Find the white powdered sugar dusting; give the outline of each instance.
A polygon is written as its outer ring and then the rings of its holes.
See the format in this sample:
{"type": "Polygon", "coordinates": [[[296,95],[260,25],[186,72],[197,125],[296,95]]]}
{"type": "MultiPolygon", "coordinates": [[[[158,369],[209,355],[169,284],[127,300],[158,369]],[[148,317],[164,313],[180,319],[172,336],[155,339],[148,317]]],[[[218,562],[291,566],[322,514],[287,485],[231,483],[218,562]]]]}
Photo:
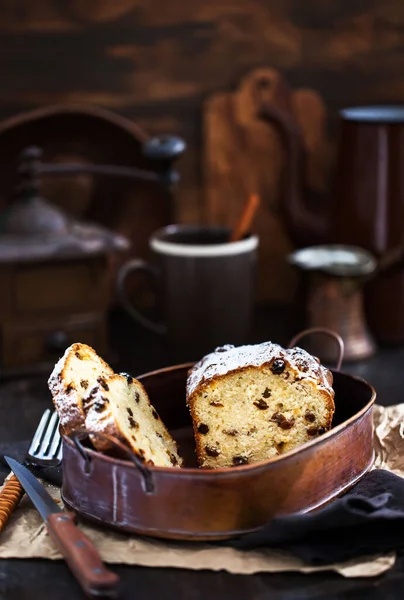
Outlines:
{"type": "Polygon", "coordinates": [[[106,406],[105,397],[105,391],[101,385],[95,385],[89,392],[87,396],[84,400],[86,417],[85,418],[85,426],[87,431],[94,433],[116,433],[115,419],[114,418],[111,410],[106,406]],[[104,407],[105,405],[105,409],[98,413],[97,406],[104,407]]]}
{"type": "Polygon", "coordinates": [[[65,365],[65,363],[70,352],[73,348],[73,344],[66,349],[63,355],[58,361],[55,365],[51,374],[48,380],[48,386],[52,394],[58,394],[63,392],[64,386],[61,375],[65,365]]]}
{"type": "Polygon", "coordinates": [[[194,393],[198,386],[213,379],[247,367],[261,367],[278,359],[283,360],[290,368],[295,370],[297,376],[303,380],[311,379],[319,386],[328,391],[333,392],[329,379],[331,373],[317,361],[318,360],[303,349],[298,347],[286,349],[277,344],[270,342],[265,342],[260,344],[239,346],[226,345],[218,348],[213,352],[207,355],[190,370],[187,382],[187,394],[188,398],[194,393]]]}
{"type": "Polygon", "coordinates": [[[56,364],[48,380],[48,387],[51,392],[55,406],[57,410],[62,427],[71,428],[72,426],[76,427],[80,427],[84,426],[84,415],[81,409],[81,399],[79,393],[74,389],[67,389],[63,376],[63,371],[71,352],[76,344],[73,344],[66,349],[63,355],[56,364]]]}
{"type": "Polygon", "coordinates": [[[65,428],[66,432],[79,428],[84,428],[85,422],[85,415],[83,407],[83,400],[88,397],[87,388],[94,386],[95,380],[110,374],[112,370],[95,352],[91,347],[80,343],[73,343],[66,350],[55,366],[48,380],[48,386],[53,398],[53,401],[59,415],[61,425],[65,428]]]}
{"type": "Polygon", "coordinates": [[[76,391],[68,395],[66,394],[61,394],[54,396],[53,400],[59,416],[60,424],[67,429],[84,427],[84,416],[82,411],[79,407],[78,402],[81,400],[76,391]]]}

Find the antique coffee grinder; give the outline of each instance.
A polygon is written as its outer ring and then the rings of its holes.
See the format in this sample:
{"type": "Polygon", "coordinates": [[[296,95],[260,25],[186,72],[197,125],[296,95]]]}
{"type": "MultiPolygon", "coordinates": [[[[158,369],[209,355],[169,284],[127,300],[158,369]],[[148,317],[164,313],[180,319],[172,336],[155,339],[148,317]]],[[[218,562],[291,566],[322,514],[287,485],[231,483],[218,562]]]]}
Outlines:
{"type": "Polygon", "coordinates": [[[55,164],[43,162],[41,148],[30,147],[23,151],[18,169],[18,183],[16,187],[16,199],[7,206],[0,216],[0,375],[9,375],[49,369],[68,345],[77,340],[92,345],[101,353],[106,353],[106,314],[110,300],[108,273],[108,260],[112,253],[124,251],[129,247],[129,240],[99,225],[76,220],[40,196],[39,188],[41,178],[61,175],[74,177],[83,174],[89,174],[149,181],[168,188],[179,181],[179,176],[172,163],[185,149],[185,143],[176,136],[150,138],[143,144],[143,154],[155,164],[155,169],[148,171],[127,166],[96,164],[55,164]]]}

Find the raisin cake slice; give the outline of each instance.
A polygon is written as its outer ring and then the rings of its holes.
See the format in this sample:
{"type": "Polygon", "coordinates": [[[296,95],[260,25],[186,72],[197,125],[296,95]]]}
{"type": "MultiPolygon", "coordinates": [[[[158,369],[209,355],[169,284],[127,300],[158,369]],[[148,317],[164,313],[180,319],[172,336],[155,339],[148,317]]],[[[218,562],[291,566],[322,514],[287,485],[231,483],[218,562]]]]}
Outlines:
{"type": "MultiPolygon", "coordinates": [[[[182,465],[182,460],[178,453],[177,445],[167,430],[157,412],[153,407],[142,384],[134,378],[126,374],[115,374],[105,379],[104,383],[99,383],[92,388],[84,401],[85,405],[86,418],[85,425],[88,432],[93,432],[105,433],[113,436],[130,446],[134,453],[144,462],[155,466],[178,467],[182,465]]],[[[96,436],[92,436],[92,442],[97,449],[101,451],[111,448],[109,443],[96,436]]]]}
{"type": "Polygon", "coordinates": [[[284,349],[278,345],[269,342],[260,344],[239,347],[225,346],[217,349],[191,368],[187,381],[187,401],[192,417],[199,465],[208,468],[231,467],[266,460],[286,452],[320,435],[330,429],[335,408],[332,373],[320,364],[319,360],[300,348],[284,349]]]}
{"type": "Polygon", "coordinates": [[[56,364],[48,380],[48,386],[51,392],[54,404],[59,416],[61,425],[67,435],[75,429],[85,428],[85,416],[83,406],[83,399],[89,391],[97,382],[101,383],[107,377],[112,375],[113,371],[106,362],[101,359],[92,347],[79,343],[74,343],[66,349],[65,353],[56,364]]]}

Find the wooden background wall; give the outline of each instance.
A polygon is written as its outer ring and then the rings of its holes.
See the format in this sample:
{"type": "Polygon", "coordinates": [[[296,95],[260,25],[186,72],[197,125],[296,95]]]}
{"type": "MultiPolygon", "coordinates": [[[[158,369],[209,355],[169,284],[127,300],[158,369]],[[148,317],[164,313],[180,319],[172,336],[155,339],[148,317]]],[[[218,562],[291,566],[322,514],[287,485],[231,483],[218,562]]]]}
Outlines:
{"type": "Polygon", "coordinates": [[[202,219],[204,202],[202,160],[202,113],[205,100],[219,90],[229,90],[250,70],[257,67],[272,67],[279,70],[293,89],[307,87],[317,91],[327,106],[329,136],[335,138],[336,109],[347,105],[404,101],[404,3],[399,0],[170,0],[0,0],[0,118],[49,103],[86,102],[112,109],[133,119],[150,132],[177,132],[189,142],[189,149],[181,164],[183,180],[178,197],[178,218],[186,222],[202,219]]]}

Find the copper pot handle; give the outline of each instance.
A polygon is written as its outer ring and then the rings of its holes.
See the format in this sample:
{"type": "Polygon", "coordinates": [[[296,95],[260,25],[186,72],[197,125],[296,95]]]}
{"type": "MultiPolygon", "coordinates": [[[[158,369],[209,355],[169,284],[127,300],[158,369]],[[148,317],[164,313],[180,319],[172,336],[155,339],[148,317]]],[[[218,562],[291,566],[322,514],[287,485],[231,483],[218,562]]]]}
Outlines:
{"type": "Polygon", "coordinates": [[[326,328],[318,327],[313,327],[315,328],[310,328],[303,331],[294,336],[290,342],[287,348],[291,348],[295,346],[298,340],[308,335],[319,333],[325,334],[333,338],[338,345],[339,351],[337,362],[335,370],[339,371],[341,367],[343,359],[344,353],[344,344],[343,340],[339,334],[330,329],[326,328]]]}
{"type": "Polygon", "coordinates": [[[78,429],[65,436],[70,438],[82,457],[85,461],[85,471],[88,472],[91,461],[91,458],[86,449],[82,444],[80,440],[91,436],[95,436],[100,438],[106,440],[125,453],[141,474],[143,479],[144,488],[147,493],[152,493],[155,491],[155,487],[152,474],[149,468],[138,458],[136,454],[129,449],[126,445],[113,436],[99,432],[89,432],[84,430],[78,429]]]}

